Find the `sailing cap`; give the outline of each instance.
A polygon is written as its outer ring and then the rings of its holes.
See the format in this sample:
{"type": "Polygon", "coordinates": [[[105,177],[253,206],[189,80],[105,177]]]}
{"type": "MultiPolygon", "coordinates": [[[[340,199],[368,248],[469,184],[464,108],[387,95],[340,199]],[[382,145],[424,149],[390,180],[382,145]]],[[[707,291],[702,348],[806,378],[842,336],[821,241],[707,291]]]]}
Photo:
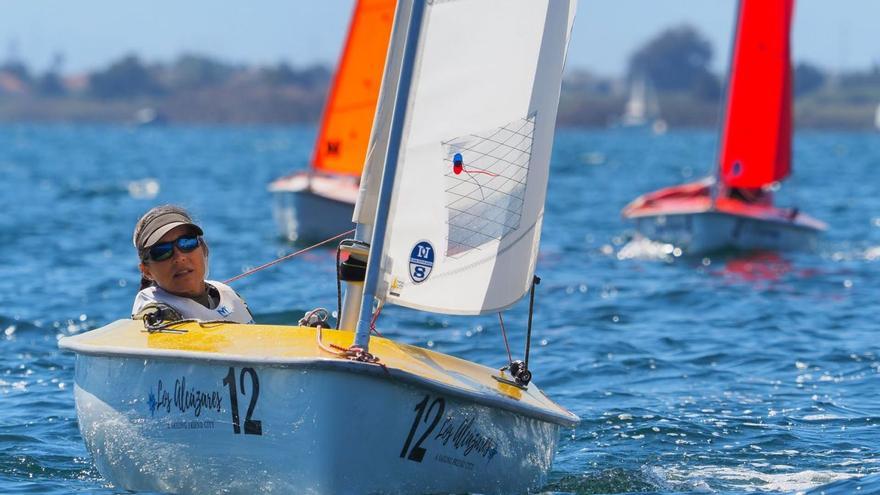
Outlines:
{"type": "Polygon", "coordinates": [[[179,226],[184,225],[192,227],[197,235],[203,235],[202,229],[197,225],[183,208],[172,205],[162,205],[149,210],[136,224],[133,236],[134,247],[140,251],[150,247],[157,243],[166,233],[179,226]]]}

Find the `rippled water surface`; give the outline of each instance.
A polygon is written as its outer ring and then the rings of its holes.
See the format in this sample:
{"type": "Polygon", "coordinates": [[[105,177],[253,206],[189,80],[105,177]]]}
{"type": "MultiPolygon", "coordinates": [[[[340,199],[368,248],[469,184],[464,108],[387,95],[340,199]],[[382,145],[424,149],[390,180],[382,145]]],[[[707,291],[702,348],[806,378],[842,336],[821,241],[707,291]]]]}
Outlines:
{"type": "MultiPolygon", "coordinates": [[[[880,493],[880,357],[878,313],[880,302],[880,139],[870,134],[799,133],[795,145],[795,173],[778,195],[780,204],[795,205],[832,225],[816,253],[728,253],[699,258],[677,257],[662,248],[627,245],[632,233],[618,213],[637,194],[704,175],[714,157],[715,138],[711,132],[678,131],[660,137],[622,131],[562,131],[557,136],[538,272],[540,276],[532,364],[536,380],[550,396],[583,418],[578,428],[564,431],[547,492],[576,493],[880,493]]],[[[57,349],[58,337],[99,327],[128,314],[138,279],[130,232],[139,215],[154,204],[172,202],[187,206],[201,222],[211,245],[211,277],[221,280],[293,250],[276,235],[266,185],[273,178],[303,164],[309,155],[313,128],[161,128],[0,126],[0,344],[0,493],[115,493],[94,467],[78,433],[72,391],[74,357],[57,349]]],[[[320,249],[234,284],[262,322],[294,322],[307,308],[336,305],[333,251],[320,249]]],[[[507,360],[495,317],[449,317],[387,307],[378,324],[384,335],[493,366],[501,367],[507,360]]],[[[506,316],[515,349],[522,348],[526,301],[506,316]]]]}

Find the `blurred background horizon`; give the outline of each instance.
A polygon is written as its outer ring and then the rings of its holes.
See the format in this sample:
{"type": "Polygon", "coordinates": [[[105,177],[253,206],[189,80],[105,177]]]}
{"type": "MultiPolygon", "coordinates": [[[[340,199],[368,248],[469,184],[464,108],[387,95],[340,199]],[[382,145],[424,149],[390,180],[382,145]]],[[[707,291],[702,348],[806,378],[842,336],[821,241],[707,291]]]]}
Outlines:
{"type": "MultiPolygon", "coordinates": [[[[319,117],[326,91],[342,47],[355,0],[292,2],[272,0],[258,4],[219,4],[198,0],[181,4],[163,0],[142,4],[87,0],[73,4],[39,1],[6,3],[0,22],[0,122],[131,122],[142,109],[168,123],[314,123],[319,117]],[[212,108],[219,97],[230,104],[228,109],[212,108]]],[[[615,0],[580,1],[569,54],[559,124],[601,128],[614,122],[622,112],[635,79],[643,79],[659,103],[660,112],[672,127],[706,127],[715,125],[727,69],[737,2],[733,0],[615,0]]],[[[858,129],[874,128],[880,95],[880,49],[874,21],[880,17],[880,2],[868,0],[802,0],[796,4],[792,39],[797,103],[796,122],[799,127],[858,129]]]]}
{"type": "MultiPolygon", "coordinates": [[[[336,65],[355,0],[327,0],[320,2],[289,2],[274,0],[253,4],[219,4],[202,0],[181,3],[160,0],[146,4],[110,2],[106,0],[85,0],[72,4],[38,1],[6,3],[0,22],[0,47],[7,62],[12,54],[36,70],[49,68],[61,54],[65,73],[91,72],[134,52],[148,62],[170,61],[185,53],[197,53],[234,64],[269,65],[283,62],[293,66],[336,65]]],[[[711,68],[719,73],[726,70],[737,0],[669,0],[661,2],[646,0],[581,0],[578,5],[568,69],[585,69],[607,76],[625,76],[628,57],[641,45],[670,27],[689,24],[706,37],[717,54],[711,68]]],[[[876,33],[876,19],[880,17],[880,3],[870,0],[802,0],[796,3],[793,36],[794,60],[836,71],[864,68],[880,63],[880,41],[876,33]]]]}

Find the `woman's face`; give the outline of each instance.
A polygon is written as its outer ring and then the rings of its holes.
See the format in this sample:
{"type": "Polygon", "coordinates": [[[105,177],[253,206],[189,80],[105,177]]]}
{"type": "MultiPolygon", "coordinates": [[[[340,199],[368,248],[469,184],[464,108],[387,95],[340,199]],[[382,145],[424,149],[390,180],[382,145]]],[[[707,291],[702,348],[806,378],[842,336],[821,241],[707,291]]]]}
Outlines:
{"type": "MultiPolygon", "coordinates": [[[[203,244],[200,243],[196,249],[188,253],[182,252],[175,244],[171,258],[163,261],[157,261],[149,260],[140,264],[141,273],[147,278],[154,281],[161,288],[176,295],[188,297],[196,297],[202,295],[205,291],[206,258],[203,244]]],[[[181,225],[166,233],[157,243],[174,241],[184,235],[193,234],[191,228],[185,225],[181,225]]]]}

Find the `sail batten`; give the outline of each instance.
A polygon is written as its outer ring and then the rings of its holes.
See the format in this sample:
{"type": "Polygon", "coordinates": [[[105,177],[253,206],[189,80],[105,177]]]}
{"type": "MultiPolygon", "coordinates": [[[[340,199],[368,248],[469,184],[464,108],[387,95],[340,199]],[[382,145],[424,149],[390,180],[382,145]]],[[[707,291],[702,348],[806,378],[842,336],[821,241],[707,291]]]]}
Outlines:
{"type": "Polygon", "coordinates": [[[358,0],[354,9],[347,37],[325,106],[321,125],[312,155],[311,168],[317,172],[356,176],[361,174],[370,136],[391,30],[396,0],[358,0]]]}
{"type": "MultiPolygon", "coordinates": [[[[376,299],[422,310],[450,314],[479,314],[503,309],[517,302],[527,290],[533,274],[539,241],[561,78],[576,3],[566,0],[479,0],[464,2],[426,1],[406,102],[396,163],[385,235],[374,239],[370,262],[380,266],[377,280],[371,282],[369,269],[367,285],[376,299]]],[[[365,187],[359,200],[366,202],[372,196],[365,187]]],[[[383,94],[380,109],[393,96],[383,94]]],[[[358,210],[370,211],[369,205],[359,204],[358,210]]],[[[383,161],[371,158],[366,166],[383,161]]],[[[365,177],[375,173],[365,169],[365,177]]]]}
{"type": "Polygon", "coordinates": [[[790,57],[790,32],[795,0],[741,0],[730,70],[728,94],[720,156],[720,178],[728,187],[747,188],[760,188],[786,178],[791,172],[792,91],[790,57]]]}

